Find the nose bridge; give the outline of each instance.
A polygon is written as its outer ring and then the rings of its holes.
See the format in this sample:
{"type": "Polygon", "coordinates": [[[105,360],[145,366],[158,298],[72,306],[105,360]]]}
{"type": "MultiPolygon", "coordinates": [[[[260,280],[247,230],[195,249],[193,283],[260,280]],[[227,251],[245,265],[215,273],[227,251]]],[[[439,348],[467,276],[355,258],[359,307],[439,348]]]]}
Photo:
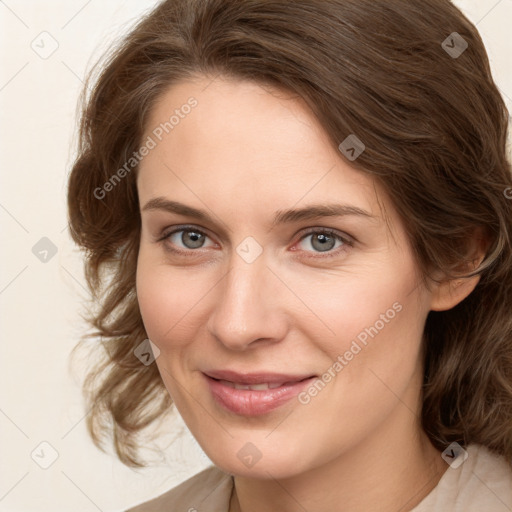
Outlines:
{"type": "Polygon", "coordinates": [[[229,271],[219,288],[209,321],[209,330],[220,342],[233,349],[245,349],[254,341],[261,339],[269,339],[276,340],[283,334],[284,318],[279,319],[281,311],[278,305],[278,300],[272,290],[272,274],[267,267],[264,258],[260,256],[256,260],[249,263],[238,254],[234,253],[231,262],[229,271]]]}

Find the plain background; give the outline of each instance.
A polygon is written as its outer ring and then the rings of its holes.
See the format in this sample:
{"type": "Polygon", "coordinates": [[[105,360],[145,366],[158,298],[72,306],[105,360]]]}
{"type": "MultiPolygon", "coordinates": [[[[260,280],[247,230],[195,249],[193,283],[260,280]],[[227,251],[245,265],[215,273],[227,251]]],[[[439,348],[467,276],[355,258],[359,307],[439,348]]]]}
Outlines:
{"type": "MultiPolygon", "coordinates": [[[[168,422],[169,438],[159,460],[151,469],[133,471],[94,447],[85,430],[85,411],[80,392],[80,372],[69,365],[70,352],[86,328],[80,316],[87,293],[84,283],[81,257],[68,236],[65,204],[66,180],[72,162],[76,138],[76,105],[86,71],[112,42],[124,34],[138,16],[156,4],[155,0],[70,0],[64,1],[0,0],[1,65],[0,70],[0,163],[1,167],[0,216],[2,239],[2,260],[0,272],[1,333],[2,337],[0,367],[2,382],[0,397],[1,466],[0,471],[0,511],[31,511],[74,512],[117,511],[161,493],[206,467],[209,462],[179,419],[168,422]]],[[[488,49],[495,79],[508,105],[512,109],[511,29],[512,0],[456,0],[457,4],[477,26],[488,49]]]]}

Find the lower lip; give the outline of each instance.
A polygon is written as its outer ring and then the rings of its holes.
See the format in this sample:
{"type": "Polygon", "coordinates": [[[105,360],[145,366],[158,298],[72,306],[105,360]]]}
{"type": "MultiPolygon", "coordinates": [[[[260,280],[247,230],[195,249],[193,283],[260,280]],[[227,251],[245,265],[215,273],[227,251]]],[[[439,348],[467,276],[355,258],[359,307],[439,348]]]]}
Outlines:
{"type": "Polygon", "coordinates": [[[286,384],[277,388],[264,390],[241,390],[230,387],[215,379],[205,376],[208,382],[211,393],[216,402],[229,411],[239,415],[248,416],[256,416],[265,414],[282,406],[298,395],[303,389],[315,379],[314,377],[293,383],[286,384]]]}

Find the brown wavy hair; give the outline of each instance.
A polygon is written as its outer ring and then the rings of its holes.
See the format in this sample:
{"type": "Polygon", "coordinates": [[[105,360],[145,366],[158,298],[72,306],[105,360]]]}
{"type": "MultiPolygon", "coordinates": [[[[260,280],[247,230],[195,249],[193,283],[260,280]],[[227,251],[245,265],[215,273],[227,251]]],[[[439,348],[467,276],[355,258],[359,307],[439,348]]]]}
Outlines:
{"type": "Polygon", "coordinates": [[[480,266],[469,275],[480,274],[480,280],[472,294],[451,310],[428,313],[424,334],[424,373],[422,426],[436,448],[442,451],[454,440],[464,446],[476,442],[512,461],[512,179],[506,152],[508,112],[491,75],[487,54],[476,28],[447,0],[166,0],[153,9],[90,74],[83,95],[78,154],[70,175],[68,196],[69,222],[73,239],[86,251],[85,271],[95,306],[90,316],[96,346],[103,359],[92,366],[83,386],[89,402],[88,428],[96,444],[102,448],[110,438],[120,459],[127,465],[141,465],[139,435],[172,407],[156,365],[143,366],[133,352],[146,336],[137,301],[135,280],[140,231],[140,218],[136,184],[137,164],[125,165],[140,148],[148,115],[157,100],[175,82],[199,75],[232,77],[283,88],[302,97],[313,111],[336,148],[349,134],[357,134],[367,148],[352,165],[374,177],[384,188],[404,222],[425,281],[439,270],[451,279],[469,268],[468,241],[477,228],[488,238],[488,250],[480,266]],[[468,49],[456,57],[447,48],[464,39],[468,49]]]}

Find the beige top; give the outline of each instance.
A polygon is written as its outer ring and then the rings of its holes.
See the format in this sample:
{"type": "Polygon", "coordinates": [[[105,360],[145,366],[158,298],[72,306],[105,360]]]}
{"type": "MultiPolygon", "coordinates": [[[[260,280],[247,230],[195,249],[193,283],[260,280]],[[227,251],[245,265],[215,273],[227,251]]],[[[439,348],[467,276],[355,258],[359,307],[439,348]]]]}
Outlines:
{"type": "MultiPolygon", "coordinates": [[[[467,450],[469,456],[465,462],[456,469],[449,467],[436,486],[412,512],[512,512],[512,470],[502,457],[495,456],[484,447],[477,445],[470,445],[467,450]]],[[[157,498],[132,508],[126,512],[228,512],[230,499],[233,488],[233,477],[214,467],[210,467],[157,498]]]]}

